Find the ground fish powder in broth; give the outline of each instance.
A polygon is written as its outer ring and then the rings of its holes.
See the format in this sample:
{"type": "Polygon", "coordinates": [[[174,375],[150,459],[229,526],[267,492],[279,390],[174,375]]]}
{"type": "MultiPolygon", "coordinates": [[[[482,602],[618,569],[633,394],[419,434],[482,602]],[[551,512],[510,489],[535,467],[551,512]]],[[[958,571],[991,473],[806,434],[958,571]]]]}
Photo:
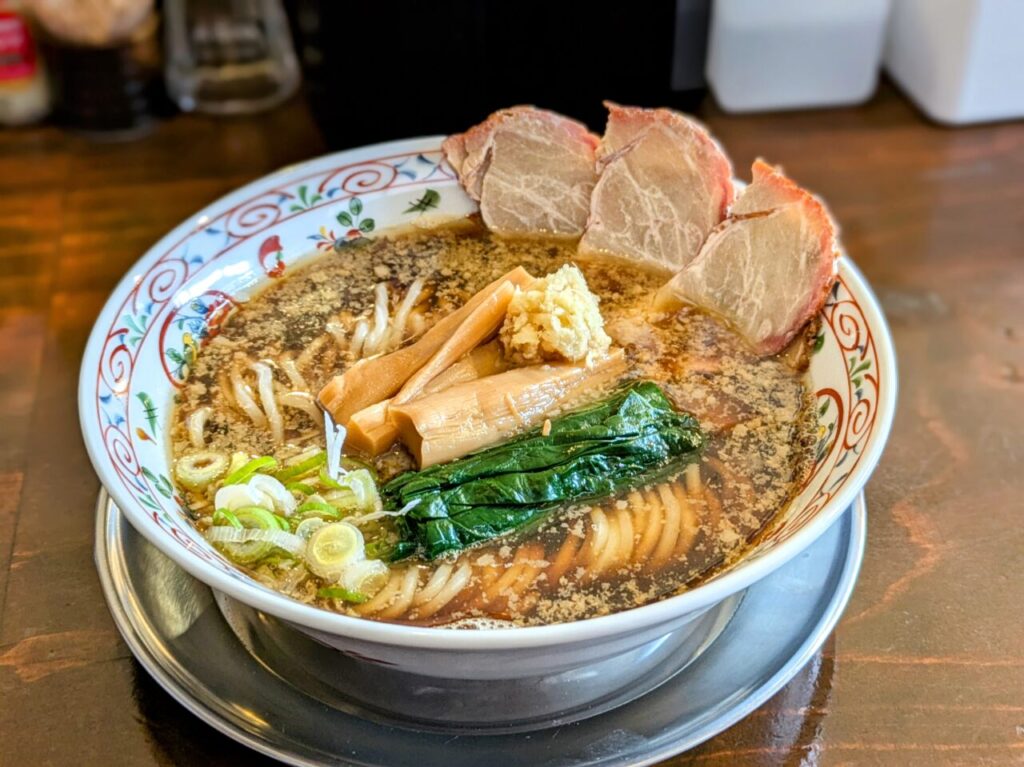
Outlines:
{"type": "MultiPolygon", "coordinates": [[[[248,569],[255,578],[305,603],[369,618],[436,626],[477,618],[533,625],[582,619],[641,605],[690,588],[736,560],[794,497],[813,467],[816,418],[804,376],[781,358],[758,358],[721,322],[691,309],[656,315],[649,305],[663,279],[622,265],[578,263],[599,302],[607,333],[629,358],[629,376],[658,382],[677,408],[694,414],[708,437],[701,459],[673,478],[593,503],[556,509],[534,526],[433,562],[412,558],[393,563],[387,585],[369,600],[357,605],[316,595],[321,584],[300,563],[283,558],[248,569]]],[[[325,444],[313,397],[326,382],[353,364],[352,329],[359,317],[370,318],[382,282],[395,307],[417,279],[422,288],[406,322],[406,339],[463,304],[477,290],[518,265],[540,277],[573,260],[576,243],[556,240],[503,240],[472,224],[403,232],[360,241],[304,262],[242,305],[202,349],[179,396],[172,436],[175,457],[195,449],[197,417],[205,449],[289,458],[325,444]],[[281,440],[247,414],[243,397],[257,388],[253,365],[262,362],[272,373],[282,427],[281,440]]],[[[375,460],[381,481],[413,467],[409,455],[399,446],[375,460]]],[[[200,530],[210,526],[211,505],[185,491],[200,530]]],[[[366,537],[388,538],[390,521],[371,522],[366,537]]]]}

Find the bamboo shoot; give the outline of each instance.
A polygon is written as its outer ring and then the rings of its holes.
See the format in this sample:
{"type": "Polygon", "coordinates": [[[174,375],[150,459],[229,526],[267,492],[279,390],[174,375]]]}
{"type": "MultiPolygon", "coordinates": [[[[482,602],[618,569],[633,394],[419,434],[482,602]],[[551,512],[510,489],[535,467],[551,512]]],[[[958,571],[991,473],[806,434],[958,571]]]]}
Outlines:
{"type": "MultiPolygon", "coordinates": [[[[388,409],[394,400],[388,399],[363,409],[353,415],[348,424],[347,444],[358,451],[371,456],[376,456],[388,449],[398,437],[397,428],[389,418],[388,409]]],[[[454,385],[471,381],[507,370],[507,364],[497,340],[476,348],[449,367],[425,386],[424,394],[432,394],[454,385]]]]}
{"type": "Polygon", "coordinates": [[[623,351],[617,350],[593,362],[590,366],[568,363],[529,366],[459,384],[403,404],[392,404],[388,413],[398,429],[400,438],[415,458],[420,468],[449,461],[506,439],[523,430],[539,424],[558,407],[580,398],[584,393],[595,395],[622,378],[627,369],[623,351]]]}
{"type": "Polygon", "coordinates": [[[359,361],[350,368],[327,383],[319,393],[319,402],[332,416],[336,422],[347,425],[354,413],[395,395],[411,377],[432,360],[439,350],[448,346],[459,327],[486,301],[500,292],[505,293],[513,286],[524,286],[533,281],[533,277],[522,267],[518,267],[488,285],[468,300],[466,304],[437,322],[415,343],[384,356],[359,361]]]}

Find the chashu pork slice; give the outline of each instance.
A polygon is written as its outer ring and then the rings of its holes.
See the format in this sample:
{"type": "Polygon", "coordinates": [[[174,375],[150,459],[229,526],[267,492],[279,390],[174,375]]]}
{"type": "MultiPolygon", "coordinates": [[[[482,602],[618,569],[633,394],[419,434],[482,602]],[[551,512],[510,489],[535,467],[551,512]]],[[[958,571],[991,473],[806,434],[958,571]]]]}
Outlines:
{"type": "Polygon", "coordinates": [[[526,106],[497,111],[483,122],[464,133],[451,136],[442,143],[443,152],[468,194],[479,203],[483,221],[491,231],[507,235],[549,234],[576,237],[582,233],[588,217],[591,193],[596,182],[595,153],[599,140],[580,123],[555,113],[526,106]]]}
{"type": "Polygon", "coordinates": [[[600,175],[591,197],[589,221],[579,247],[581,258],[608,257],[626,259],[651,270],[673,273],[690,262],[697,254],[711,230],[724,219],[733,200],[732,164],[701,124],[672,110],[623,107],[606,101],[610,117],[597,155],[600,175]]]}
{"type": "Polygon", "coordinates": [[[753,180],[734,205],[732,217],[713,230],[696,258],[679,272],[660,290],[656,302],[659,308],[672,308],[684,303],[696,305],[724,318],[741,334],[758,354],[769,355],[781,351],[822,307],[835,280],[837,257],[834,226],[823,204],[767,163],[757,160],[753,167],[753,180]]]}

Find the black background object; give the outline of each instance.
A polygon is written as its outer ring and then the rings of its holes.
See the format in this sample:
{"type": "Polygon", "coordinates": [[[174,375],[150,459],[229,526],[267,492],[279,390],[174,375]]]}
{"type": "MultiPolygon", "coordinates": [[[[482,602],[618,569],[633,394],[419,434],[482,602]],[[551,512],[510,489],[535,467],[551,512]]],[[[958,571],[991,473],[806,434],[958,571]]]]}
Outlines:
{"type": "MultiPolygon", "coordinates": [[[[470,0],[438,0],[434,2],[338,2],[334,0],[290,0],[286,3],[312,109],[331,147],[339,148],[420,135],[454,133],[468,128],[498,108],[529,103],[576,117],[600,134],[605,123],[604,99],[647,106],[669,106],[686,111],[692,109],[704,95],[704,85],[673,91],[673,44],[676,33],[676,3],[671,0],[584,3],[530,0],[514,2],[474,2],[470,0]]],[[[703,7],[695,13],[679,14],[687,49],[684,59],[702,62],[707,22],[706,3],[684,0],[680,5],[703,7]]]]}

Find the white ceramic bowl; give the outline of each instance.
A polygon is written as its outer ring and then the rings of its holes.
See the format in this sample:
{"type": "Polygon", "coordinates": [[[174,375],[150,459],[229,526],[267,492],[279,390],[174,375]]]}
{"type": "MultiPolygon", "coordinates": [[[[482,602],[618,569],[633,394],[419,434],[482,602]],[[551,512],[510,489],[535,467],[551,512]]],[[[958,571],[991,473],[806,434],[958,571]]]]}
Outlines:
{"type": "Polygon", "coordinates": [[[96,322],[84,355],[78,396],[84,440],[99,478],[135,527],[180,566],[221,593],[282,619],[349,654],[405,672],[443,679],[522,679],[569,673],[624,653],[635,653],[672,633],[681,643],[687,630],[710,623],[707,614],[808,547],[853,502],[879,459],[893,419],[897,380],[893,347],[882,313],[865,280],[847,258],[840,259],[839,280],[823,312],[822,333],[809,372],[819,403],[820,441],[815,472],[773,533],[737,566],[692,591],[636,609],[574,623],[531,628],[463,631],[402,626],[343,616],[298,603],[258,584],[225,561],[192,527],[175,500],[164,434],[172,397],[181,380],[192,347],[238,302],[315,248],[326,250],[347,238],[374,236],[391,226],[466,215],[476,209],[441,158],[439,136],[376,145],[330,155],[281,170],[229,194],[173,230],[142,257],[117,286],[96,322]]]}

